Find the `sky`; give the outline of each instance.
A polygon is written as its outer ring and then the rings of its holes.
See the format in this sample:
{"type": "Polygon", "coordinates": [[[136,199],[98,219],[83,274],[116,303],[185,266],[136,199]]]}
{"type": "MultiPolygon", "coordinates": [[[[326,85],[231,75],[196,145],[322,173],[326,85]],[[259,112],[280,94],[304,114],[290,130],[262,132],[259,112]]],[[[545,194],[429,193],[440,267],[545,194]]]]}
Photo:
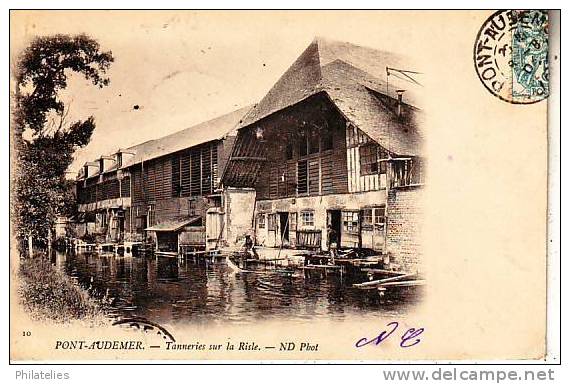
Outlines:
{"type": "Polygon", "coordinates": [[[314,13],[268,12],[122,11],[28,11],[11,13],[11,60],[15,60],[20,49],[35,36],[62,33],[72,34],[85,33],[99,41],[102,50],[111,50],[115,59],[108,73],[111,82],[109,86],[102,89],[93,86],[78,76],[71,75],[68,88],[60,95],[70,107],[69,120],[84,119],[91,115],[95,116],[96,128],[89,145],[77,151],[75,160],[70,169],[70,175],[77,172],[84,163],[126,147],[169,134],[259,101],[316,36],[339,40],[409,55],[410,47],[399,44],[402,38],[420,42],[428,38],[407,25],[424,16],[409,12],[400,15],[395,12],[336,12],[314,13]]]}

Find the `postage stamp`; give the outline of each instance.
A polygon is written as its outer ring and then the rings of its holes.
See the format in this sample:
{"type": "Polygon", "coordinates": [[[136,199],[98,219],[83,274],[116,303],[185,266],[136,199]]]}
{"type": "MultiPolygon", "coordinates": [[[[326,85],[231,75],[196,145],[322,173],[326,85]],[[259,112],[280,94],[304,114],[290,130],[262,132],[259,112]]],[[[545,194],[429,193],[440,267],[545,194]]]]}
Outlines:
{"type": "Polygon", "coordinates": [[[492,94],[505,101],[516,104],[528,104],[540,101],[549,96],[548,48],[548,15],[546,11],[538,10],[527,10],[523,11],[509,10],[503,10],[495,13],[485,21],[478,34],[474,47],[474,62],[476,71],[482,83],[492,94]]]}

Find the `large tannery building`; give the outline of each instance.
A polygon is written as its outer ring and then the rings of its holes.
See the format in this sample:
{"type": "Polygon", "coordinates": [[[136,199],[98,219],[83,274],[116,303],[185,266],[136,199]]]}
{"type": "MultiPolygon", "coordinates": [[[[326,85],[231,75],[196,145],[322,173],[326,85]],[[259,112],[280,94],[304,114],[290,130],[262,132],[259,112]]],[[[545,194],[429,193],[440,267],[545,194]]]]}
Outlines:
{"type": "MultiPolygon", "coordinates": [[[[250,108],[247,107],[159,139],[150,141],[128,148],[119,150],[115,153],[85,164],[80,172],[76,183],[79,217],[76,231],[79,237],[84,237],[86,233],[93,235],[99,243],[150,240],[157,245],[157,251],[177,252],[181,246],[200,248],[206,245],[206,210],[221,206],[220,173],[225,166],[235,138],[235,128],[242,116],[250,108]]],[[[209,238],[217,240],[217,232],[209,238]]]]}
{"type": "Polygon", "coordinates": [[[417,101],[419,86],[416,69],[401,58],[382,51],[316,38],[257,104],[163,138],[147,142],[85,164],[77,183],[82,232],[96,232],[105,241],[152,239],[158,250],[178,252],[182,246],[202,246],[207,249],[241,245],[245,234],[252,234],[258,246],[323,250],[327,249],[327,225],[336,230],[341,248],[366,248],[386,256],[386,260],[406,270],[418,270],[420,258],[421,204],[424,162],[421,130],[422,113],[417,101]]]}

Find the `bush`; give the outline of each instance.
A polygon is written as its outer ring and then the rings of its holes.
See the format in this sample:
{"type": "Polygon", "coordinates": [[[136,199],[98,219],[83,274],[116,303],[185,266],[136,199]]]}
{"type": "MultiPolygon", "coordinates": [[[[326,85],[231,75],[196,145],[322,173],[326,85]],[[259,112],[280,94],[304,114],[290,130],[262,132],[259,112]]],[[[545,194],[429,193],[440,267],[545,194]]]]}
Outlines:
{"type": "Polygon", "coordinates": [[[40,320],[48,319],[58,322],[66,322],[77,319],[93,321],[102,319],[102,309],[92,298],[66,275],[54,268],[49,261],[41,257],[22,260],[19,273],[20,279],[20,286],[19,291],[24,307],[33,318],[40,320]]]}

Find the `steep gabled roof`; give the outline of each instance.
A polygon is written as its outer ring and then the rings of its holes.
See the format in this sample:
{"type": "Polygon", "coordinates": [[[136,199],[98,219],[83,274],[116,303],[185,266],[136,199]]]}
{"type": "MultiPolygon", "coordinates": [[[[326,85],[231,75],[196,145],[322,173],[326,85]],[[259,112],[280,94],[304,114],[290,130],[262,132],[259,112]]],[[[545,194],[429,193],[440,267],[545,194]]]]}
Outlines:
{"type": "Polygon", "coordinates": [[[422,114],[421,110],[409,104],[409,96],[404,93],[406,102],[402,103],[401,116],[397,114],[397,100],[381,92],[383,88],[385,93],[385,84],[378,83],[376,79],[341,61],[335,61],[323,67],[326,92],[333,103],[346,119],[351,122],[386,149],[395,154],[402,155],[422,155],[423,135],[420,129],[422,114]]]}
{"type": "Polygon", "coordinates": [[[418,86],[411,83],[403,83],[391,75],[389,81],[383,80],[387,78],[387,67],[409,70],[416,70],[407,59],[390,53],[349,43],[332,41],[317,37],[280,78],[266,95],[242,120],[238,128],[249,126],[278,111],[300,102],[317,93],[326,92],[331,100],[345,117],[373,139],[390,151],[402,155],[419,155],[421,151],[422,136],[419,130],[416,115],[421,114],[418,104],[416,92],[418,86]],[[402,120],[398,118],[391,102],[382,102],[382,96],[394,99],[396,89],[405,89],[404,96],[405,110],[410,117],[402,120]]]}
{"type": "MultiPolygon", "coordinates": [[[[237,126],[243,117],[253,106],[249,105],[240,109],[193,126],[158,139],[151,140],[126,148],[122,148],[115,152],[134,154],[123,158],[122,169],[151,159],[156,158],[211,141],[221,139],[236,131],[237,126]]],[[[105,169],[105,173],[118,169],[117,164],[112,164],[109,168],[105,169]]],[[[100,175],[98,169],[94,174],[90,175],[89,178],[100,175]]],[[[80,172],[79,178],[83,177],[80,172]]]]}

